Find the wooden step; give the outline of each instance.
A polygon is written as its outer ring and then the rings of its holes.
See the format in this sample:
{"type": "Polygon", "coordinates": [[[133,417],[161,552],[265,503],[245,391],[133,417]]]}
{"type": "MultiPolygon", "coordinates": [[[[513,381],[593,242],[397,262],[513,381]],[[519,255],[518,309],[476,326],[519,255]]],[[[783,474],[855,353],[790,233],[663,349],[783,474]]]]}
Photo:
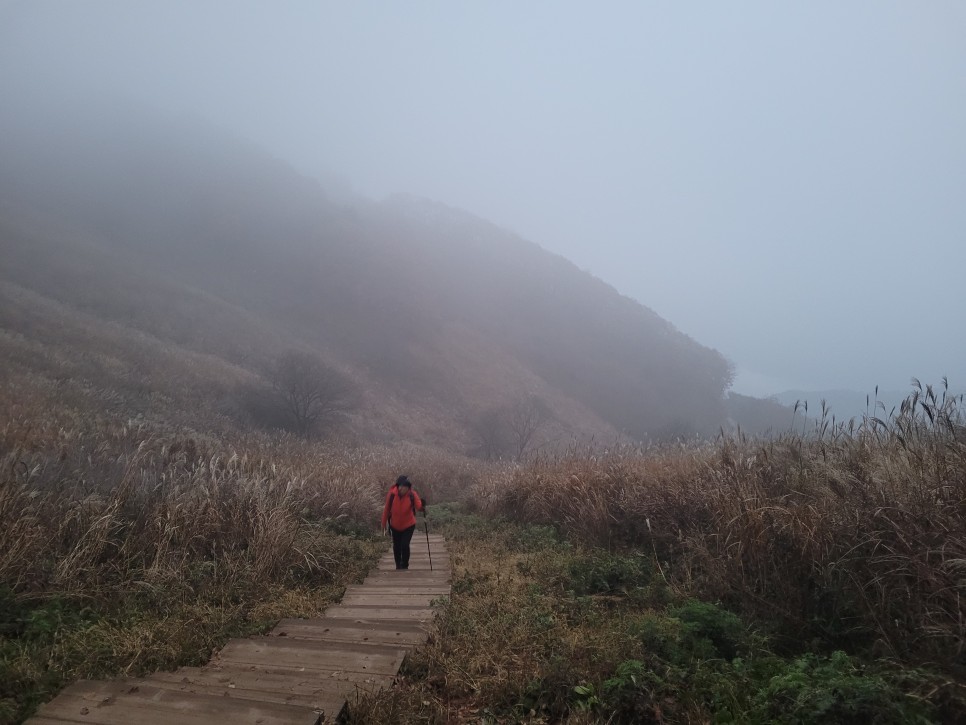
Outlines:
{"type": "MultiPolygon", "coordinates": [[[[128,680],[101,681],[97,682],[82,680],[68,687],[53,701],[40,707],[38,718],[103,725],[207,725],[213,723],[258,723],[262,725],[315,725],[322,721],[323,714],[307,707],[255,701],[241,698],[181,692],[128,680]]],[[[339,713],[324,713],[326,719],[334,719],[339,713]]]]}
{"type": "Polygon", "coordinates": [[[396,674],[407,652],[405,648],[382,645],[339,643],[327,643],[322,646],[317,642],[281,637],[259,637],[261,638],[231,640],[212,660],[219,665],[231,665],[303,667],[307,670],[344,670],[370,674],[396,674]]]}
{"type": "Polygon", "coordinates": [[[384,584],[429,585],[443,585],[449,583],[450,573],[444,570],[431,572],[427,570],[376,570],[366,578],[363,584],[384,584]]]}
{"type": "Polygon", "coordinates": [[[269,636],[337,642],[356,642],[360,644],[383,644],[409,647],[420,644],[426,640],[428,633],[425,627],[411,621],[399,620],[359,620],[326,618],[315,620],[282,620],[269,636]]]}
{"type": "Polygon", "coordinates": [[[433,602],[440,598],[435,595],[417,595],[409,594],[403,595],[388,593],[372,593],[368,594],[345,595],[340,604],[347,606],[369,605],[388,606],[417,606],[431,608],[433,602]]]}
{"type": "Polygon", "coordinates": [[[421,595],[430,595],[440,597],[448,597],[451,591],[451,586],[447,584],[410,585],[406,582],[400,582],[392,584],[380,585],[373,584],[366,586],[361,585],[346,587],[345,596],[370,593],[414,594],[421,595]]]}
{"type": "Polygon", "coordinates": [[[325,610],[325,616],[329,618],[348,619],[398,619],[418,621],[428,621],[432,619],[434,613],[432,608],[399,606],[386,607],[361,605],[351,606],[335,605],[325,610]]]}
{"type": "Polygon", "coordinates": [[[396,674],[385,673],[359,672],[332,667],[317,670],[300,666],[286,666],[273,663],[260,665],[232,663],[220,663],[212,662],[205,666],[206,670],[221,672],[245,672],[256,673],[263,676],[277,675],[287,677],[316,677],[320,682],[347,683],[357,683],[364,688],[374,684],[389,684],[395,679],[396,674]]]}
{"type": "Polygon", "coordinates": [[[332,711],[332,703],[340,700],[360,689],[368,691],[392,683],[394,676],[375,676],[365,679],[322,677],[315,673],[293,669],[286,672],[271,672],[245,667],[206,667],[196,668],[181,668],[177,671],[156,673],[146,678],[149,683],[193,692],[197,691],[226,696],[241,696],[288,704],[301,704],[328,711],[332,711]]]}

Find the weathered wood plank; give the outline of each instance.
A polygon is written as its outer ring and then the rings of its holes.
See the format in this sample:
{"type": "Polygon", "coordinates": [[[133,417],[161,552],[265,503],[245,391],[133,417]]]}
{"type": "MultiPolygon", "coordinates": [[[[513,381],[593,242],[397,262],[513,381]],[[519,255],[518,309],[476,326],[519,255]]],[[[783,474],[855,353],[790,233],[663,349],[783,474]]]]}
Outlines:
{"type": "Polygon", "coordinates": [[[296,618],[282,619],[273,632],[282,631],[289,627],[296,626],[308,626],[324,628],[335,627],[369,627],[374,630],[426,632],[427,628],[422,624],[405,620],[381,620],[375,621],[361,620],[357,623],[349,623],[344,620],[333,620],[329,618],[321,617],[312,619],[296,618]]]}
{"type": "Polygon", "coordinates": [[[319,643],[303,640],[274,637],[262,637],[255,639],[240,639],[229,642],[216,656],[214,661],[219,664],[276,665],[290,667],[302,667],[315,670],[349,670],[359,672],[382,674],[396,674],[407,652],[404,648],[381,645],[338,643],[326,644],[320,647],[319,643]]]}
{"type": "Polygon", "coordinates": [[[344,606],[380,606],[384,607],[401,606],[415,606],[431,608],[433,602],[440,598],[434,595],[401,595],[385,593],[369,594],[345,595],[341,603],[344,606]]]}
{"type": "Polygon", "coordinates": [[[317,674],[295,670],[282,673],[244,668],[205,667],[201,668],[182,668],[174,672],[156,673],[146,678],[151,684],[166,687],[226,696],[243,697],[287,704],[301,704],[331,713],[335,702],[341,706],[341,700],[358,689],[371,690],[393,681],[394,677],[384,676],[369,678],[370,681],[332,678],[320,678],[317,674]]]}
{"type": "MultiPolygon", "coordinates": [[[[410,556],[410,560],[419,559],[428,560],[427,550],[425,546],[420,546],[414,542],[411,547],[410,556]]],[[[429,550],[432,554],[432,559],[449,559],[451,555],[443,548],[431,546],[429,550]]],[[[381,560],[393,560],[395,555],[390,551],[380,557],[381,560]]]]}
{"type": "MultiPolygon", "coordinates": [[[[421,546],[414,541],[410,551],[410,560],[419,559],[425,560],[428,559],[427,549],[424,544],[421,546]]],[[[447,559],[451,556],[445,549],[431,546],[428,552],[431,552],[433,560],[440,559],[447,559]]],[[[388,559],[391,560],[395,558],[391,551],[381,556],[382,560],[388,559]]]]}
{"type": "Polygon", "coordinates": [[[410,621],[401,622],[397,620],[369,621],[360,622],[353,620],[328,618],[323,620],[291,620],[289,624],[280,623],[271,636],[283,637],[288,636],[299,639],[308,639],[333,642],[352,642],[396,645],[404,647],[411,647],[426,641],[428,632],[426,628],[410,621]]]}
{"type": "Polygon", "coordinates": [[[374,570],[366,579],[364,583],[382,583],[404,583],[410,585],[436,584],[437,585],[449,583],[450,575],[449,571],[437,571],[387,570],[374,570]]]}
{"type": "Polygon", "coordinates": [[[450,593],[452,586],[450,583],[441,581],[427,582],[413,582],[408,580],[404,577],[398,577],[394,581],[384,582],[372,582],[366,585],[351,585],[345,588],[345,593],[358,593],[364,591],[368,591],[384,589],[400,590],[401,589],[412,589],[417,590],[417,593],[435,593],[438,591],[445,593],[450,593]]]}
{"type": "Polygon", "coordinates": [[[332,667],[321,669],[315,669],[298,666],[286,666],[273,663],[258,665],[239,663],[210,663],[204,667],[212,671],[231,672],[249,672],[264,675],[296,676],[315,677],[320,681],[329,682],[339,682],[360,683],[364,686],[375,683],[389,684],[396,678],[396,673],[381,673],[359,672],[332,667]]]}
{"type": "Polygon", "coordinates": [[[449,585],[449,582],[438,578],[434,579],[412,579],[408,581],[404,581],[394,578],[386,578],[382,576],[375,575],[368,578],[364,584],[367,587],[439,587],[449,585]]]}
{"type": "Polygon", "coordinates": [[[306,707],[260,702],[238,698],[179,692],[142,684],[131,685],[129,681],[107,681],[103,682],[81,681],[68,687],[53,701],[41,707],[38,716],[101,725],[204,725],[223,722],[256,723],[263,725],[314,725],[321,721],[321,715],[306,707]]]}
{"type": "Polygon", "coordinates": [[[337,605],[329,608],[325,612],[325,616],[340,619],[402,619],[420,621],[429,621],[433,616],[433,609],[420,607],[403,607],[399,606],[391,607],[366,606],[362,605],[356,606],[349,606],[337,605]]]}

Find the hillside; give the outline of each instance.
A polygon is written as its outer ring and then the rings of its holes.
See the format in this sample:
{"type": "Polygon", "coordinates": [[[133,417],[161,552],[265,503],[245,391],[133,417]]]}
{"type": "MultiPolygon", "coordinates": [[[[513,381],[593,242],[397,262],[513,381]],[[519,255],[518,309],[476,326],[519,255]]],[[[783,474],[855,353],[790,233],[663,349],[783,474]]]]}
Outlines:
{"type": "Polygon", "coordinates": [[[159,118],[123,103],[76,104],[58,109],[47,105],[0,112],[0,247],[5,261],[0,273],[5,376],[60,395],[100,396],[121,411],[203,426],[248,423],[238,391],[265,385],[271,362],[289,348],[311,352],[352,378],[361,395],[344,434],[363,440],[412,441],[472,452],[477,444],[474,422],[487,412],[532,397],[547,411],[539,445],[567,445],[573,440],[658,437],[685,432],[711,432],[725,421],[724,393],[730,382],[730,366],[719,353],[693,341],[655,313],[559,257],[470,214],[422,199],[328,201],[323,187],[250,145],[192,121],[159,118]]]}

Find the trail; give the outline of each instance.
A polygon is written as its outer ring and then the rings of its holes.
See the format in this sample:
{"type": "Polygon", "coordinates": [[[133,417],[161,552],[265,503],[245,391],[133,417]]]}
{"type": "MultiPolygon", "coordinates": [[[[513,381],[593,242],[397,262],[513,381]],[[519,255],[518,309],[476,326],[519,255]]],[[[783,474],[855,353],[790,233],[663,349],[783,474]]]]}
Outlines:
{"type": "Polygon", "coordinates": [[[263,725],[319,725],[335,721],[346,707],[347,699],[358,690],[372,691],[391,686],[408,651],[426,641],[433,614],[431,601],[450,594],[451,564],[442,536],[429,535],[433,571],[426,550],[414,539],[409,571],[396,571],[391,552],[384,555],[362,585],[348,586],[341,603],[328,607],[319,619],[284,619],[265,636],[231,640],[204,667],[186,667],[145,677],[102,681],[78,681],[39,709],[37,715],[26,722],[32,725],[62,725],[66,723],[88,723],[94,725],[208,725],[215,722],[249,723],[263,725]]]}

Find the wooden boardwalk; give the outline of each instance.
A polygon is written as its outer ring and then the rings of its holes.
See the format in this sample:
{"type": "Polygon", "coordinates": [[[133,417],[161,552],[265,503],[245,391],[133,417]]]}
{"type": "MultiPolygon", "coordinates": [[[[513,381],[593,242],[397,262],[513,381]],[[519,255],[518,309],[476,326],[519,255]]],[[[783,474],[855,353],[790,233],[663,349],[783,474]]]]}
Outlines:
{"type": "Polygon", "coordinates": [[[64,690],[27,722],[33,725],[62,725],[66,723],[87,723],[95,725],[207,725],[211,723],[238,723],[266,725],[312,725],[335,722],[345,708],[347,698],[358,690],[370,691],[391,685],[408,651],[426,640],[433,613],[430,602],[450,594],[451,565],[442,537],[430,535],[433,571],[431,572],[424,538],[415,532],[409,571],[396,571],[391,552],[386,553],[362,585],[348,586],[341,603],[329,607],[319,619],[285,619],[266,636],[231,640],[203,667],[187,667],[146,677],[104,681],[80,681],[64,690]]]}

